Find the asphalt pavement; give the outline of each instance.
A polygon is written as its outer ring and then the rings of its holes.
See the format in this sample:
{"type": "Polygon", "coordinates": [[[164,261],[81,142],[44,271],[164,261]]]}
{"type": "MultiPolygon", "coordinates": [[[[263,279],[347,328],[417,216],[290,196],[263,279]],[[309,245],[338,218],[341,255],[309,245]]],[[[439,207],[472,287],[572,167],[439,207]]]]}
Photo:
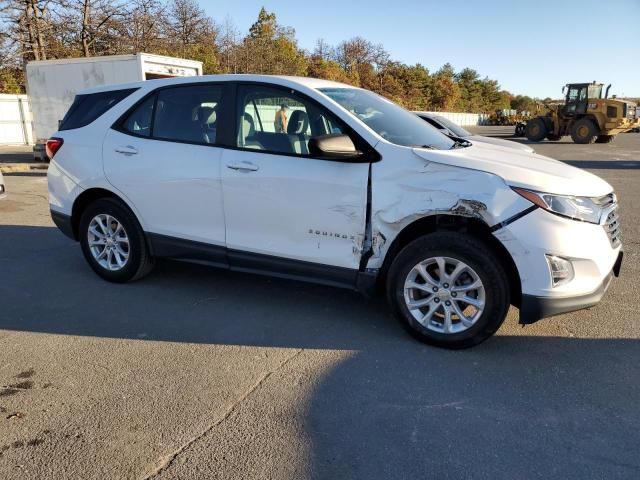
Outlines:
{"type": "Polygon", "coordinates": [[[150,276],[133,284],[115,285],[100,280],[85,263],[78,245],[61,234],[49,219],[44,174],[5,174],[8,196],[0,202],[0,479],[307,479],[467,479],[640,479],[640,316],[637,297],[640,290],[640,134],[622,134],[610,145],[575,145],[568,140],[535,144],[536,151],[598,174],[610,182],[619,195],[624,233],[625,260],[621,274],[599,306],[520,327],[514,308],[495,337],[474,349],[452,352],[421,345],[404,332],[381,299],[367,299],[348,291],[170,261],[160,262],[150,276]]]}

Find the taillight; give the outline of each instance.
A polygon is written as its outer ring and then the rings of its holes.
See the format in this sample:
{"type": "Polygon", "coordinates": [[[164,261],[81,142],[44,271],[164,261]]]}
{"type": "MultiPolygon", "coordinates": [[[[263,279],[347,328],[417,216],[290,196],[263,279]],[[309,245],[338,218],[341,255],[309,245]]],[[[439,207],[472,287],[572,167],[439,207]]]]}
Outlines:
{"type": "Polygon", "coordinates": [[[54,137],[47,140],[46,145],[46,154],[49,159],[52,159],[57,152],[65,141],[61,138],[54,137]]]}

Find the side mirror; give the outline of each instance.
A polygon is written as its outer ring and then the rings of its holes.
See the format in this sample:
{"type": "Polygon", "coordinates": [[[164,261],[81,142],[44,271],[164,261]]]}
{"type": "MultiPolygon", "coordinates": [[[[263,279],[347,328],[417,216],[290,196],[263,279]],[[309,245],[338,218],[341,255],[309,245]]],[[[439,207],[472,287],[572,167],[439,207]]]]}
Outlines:
{"type": "Polygon", "coordinates": [[[353,142],[349,136],[344,134],[329,134],[313,137],[309,140],[308,147],[311,155],[330,159],[350,161],[358,161],[363,155],[355,146],[353,142]]]}

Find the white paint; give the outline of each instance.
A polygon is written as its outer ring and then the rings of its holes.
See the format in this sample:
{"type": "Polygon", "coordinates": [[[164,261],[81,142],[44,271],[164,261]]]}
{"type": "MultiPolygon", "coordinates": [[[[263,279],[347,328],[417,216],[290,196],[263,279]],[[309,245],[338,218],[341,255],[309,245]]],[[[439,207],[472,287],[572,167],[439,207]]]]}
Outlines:
{"type": "Polygon", "coordinates": [[[28,145],[33,143],[32,123],[31,112],[27,95],[5,94],[0,94],[0,145],[15,145],[19,144],[28,145]]]}
{"type": "MultiPolygon", "coordinates": [[[[565,195],[601,196],[612,192],[611,186],[597,176],[542,156],[479,142],[468,148],[441,150],[405,147],[390,143],[315,88],[342,85],[319,80],[250,75],[217,76],[135,83],[140,89],[85,128],[56,133],[66,141],[49,168],[50,203],[54,210],[70,214],[74,200],[85,189],[94,187],[107,188],[123,198],[138,217],[145,230],[247,251],[353,269],[359,266],[365,232],[368,164],[340,162],[239,150],[141,139],[112,131],[109,127],[135,102],[158,86],[190,82],[246,80],[269,83],[296,90],[315,99],[362,136],[383,158],[372,166],[372,232],[373,254],[367,266],[373,269],[381,267],[392,242],[403,229],[418,219],[437,214],[468,216],[494,227],[532,205],[512,190],[512,186],[565,195]],[[124,155],[114,152],[122,146],[136,149],[138,154],[124,155]],[[230,169],[234,164],[251,165],[251,170],[230,169]]],[[[495,232],[495,236],[505,247],[518,267],[524,293],[543,296],[576,296],[590,293],[610,272],[620,247],[612,248],[603,226],[562,218],[539,209],[495,232]],[[563,256],[572,260],[576,275],[573,281],[553,289],[544,253],[563,256]]]]}

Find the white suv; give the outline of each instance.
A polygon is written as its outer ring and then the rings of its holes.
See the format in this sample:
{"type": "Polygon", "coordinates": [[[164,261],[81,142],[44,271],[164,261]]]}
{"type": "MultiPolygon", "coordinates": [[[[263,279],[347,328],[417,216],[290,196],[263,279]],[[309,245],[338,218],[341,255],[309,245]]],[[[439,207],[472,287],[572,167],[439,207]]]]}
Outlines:
{"type": "Polygon", "coordinates": [[[105,280],[120,282],[135,280],[149,272],[157,256],[209,262],[220,267],[317,282],[372,293],[384,288],[393,310],[414,335],[428,343],[451,348],[471,347],[492,335],[503,322],[510,304],[520,307],[520,322],[528,324],[547,316],[592,306],[600,300],[614,275],[618,275],[622,259],[616,199],[610,185],[594,175],[540,155],[445,136],[413,114],[369,91],[318,79],[246,75],[220,75],[98,87],[80,93],[47,147],[51,162],[48,172],[51,216],[61,230],[79,242],[90,267],[105,280]]]}

